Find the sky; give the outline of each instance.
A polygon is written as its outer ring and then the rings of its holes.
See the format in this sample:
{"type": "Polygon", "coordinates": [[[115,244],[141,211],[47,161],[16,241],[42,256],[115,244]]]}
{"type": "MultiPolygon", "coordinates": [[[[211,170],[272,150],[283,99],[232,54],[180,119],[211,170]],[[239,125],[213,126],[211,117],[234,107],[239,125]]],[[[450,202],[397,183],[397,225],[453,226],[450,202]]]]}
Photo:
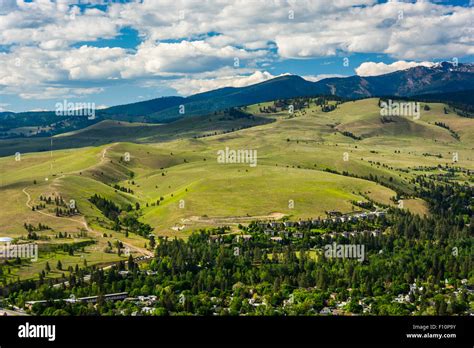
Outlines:
{"type": "Polygon", "coordinates": [[[432,1],[321,0],[139,0],[132,1],[0,0],[0,111],[54,110],[55,104],[62,101],[94,103],[99,108],[173,95],[185,96],[227,86],[239,87],[264,81],[285,74],[296,74],[314,82],[326,77],[359,75],[363,76],[378,75],[419,65],[429,66],[438,61],[474,62],[474,0],[432,1]]]}

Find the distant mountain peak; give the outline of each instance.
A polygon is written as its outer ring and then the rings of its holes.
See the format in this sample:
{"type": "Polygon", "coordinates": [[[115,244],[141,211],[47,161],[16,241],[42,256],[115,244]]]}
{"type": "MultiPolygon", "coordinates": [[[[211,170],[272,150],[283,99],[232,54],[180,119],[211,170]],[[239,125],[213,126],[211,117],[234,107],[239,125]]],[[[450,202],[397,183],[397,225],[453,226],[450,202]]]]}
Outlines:
{"type": "Polygon", "coordinates": [[[439,62],[430,67],[430,69],[431,69],[443,71],[449,72],[447,71],[466,72],[474,72],[474,65],[469,63],[462,63],[446,61],[442,61],[444,62],[439,62]]]}
{"type": "MultiPolygon", "coordinates": [[[[312,82],[298,75],[286,74],[255,84],[243,87],[226,87],[197,94],[187,97],[164,97],[135,103],[116,106],[97,111],[98,118],[102,120],[107,119],[132,122],[169,122],[184,117],[208,114],[234,107],[238,107],[281,99],[286,99],[324,95],[333,95],[347,99],[388,96],[411,97],[409,96],[455,94],[462,91],[463,101],[470,91],[474,90],[474,64],[470,63],[445,62],[434,63],[431,67],[420,66],[376,76],[360,76],[356,75],[343,78],[332,77],[312,82]],[[181,112],[181,105],[185,106],[185,114],[181,112]]],[[[48,127],[52,124],[56,124],[58,119],[55,113],[51,112],[29,112],[17,114],[5,112],[0,113],[0,128],[5,130],[23,127],[36,127],[41,126],[48,127]]],[[[73,130],[90,125],[90,122],[76,117],[67,120],[66,130],[73,130]]]]}

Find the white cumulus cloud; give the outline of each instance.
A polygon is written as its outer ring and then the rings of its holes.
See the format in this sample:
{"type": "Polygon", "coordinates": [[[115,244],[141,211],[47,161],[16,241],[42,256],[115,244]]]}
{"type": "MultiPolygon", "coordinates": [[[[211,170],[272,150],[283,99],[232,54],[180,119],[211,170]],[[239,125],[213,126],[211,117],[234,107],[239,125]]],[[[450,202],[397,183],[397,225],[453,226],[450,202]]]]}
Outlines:
{"type": "Polygon", "coordinates": [[[313,82],[316,82],[324,79],[331,78],[342,78],[347,77],[349,76],[338,74],[321,74],[317,75],[308,75],[302,76],[305,80],[313,82]]]}
{"type": "Polygon", "coordinates": [[[182,95],[190,95],[224,87],[243,87],[265,81],[282,75],[275,76],[265,71],[257,71],[252,74],[247,76],[237,75],[225,76],[221,76],[213,78],[203,79],[194,79],[188,78],[178,79],[171,82],[170,85],[182,95]]]}
{"type": "Polygon", "coordinates": [[[431,67],[435,63],[426,61],[420,62],[416,62],[398,61],[390,64],[387,64],[382,62],[378,63],[372,62],[365,62],[355,69],[357,75],[362,76],[375,76],[390,73],[395,71],[404,70],[418,66],[431,67]]]}

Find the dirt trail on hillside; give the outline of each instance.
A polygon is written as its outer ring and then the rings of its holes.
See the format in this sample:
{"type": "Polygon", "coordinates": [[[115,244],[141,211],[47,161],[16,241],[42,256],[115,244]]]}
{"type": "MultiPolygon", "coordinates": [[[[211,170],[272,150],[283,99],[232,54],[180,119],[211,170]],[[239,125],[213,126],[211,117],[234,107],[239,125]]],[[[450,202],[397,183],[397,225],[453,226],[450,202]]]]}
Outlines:
{"type": "MultiPolygon", "coordinates": [[[[47,213],[40,210],[35,210],[35,212],[49,217],[58,219],[71,221],[77,223],[81,225],[85,228],[87,232],[94,234],[96,237],[100,238],[104,235],[102,233],[94,230],[89,226],[84,216],[79,219],[64,217],[59,217],[53,214],[47,213]]],[[[123,245],[132,250],[142,255],[151,257],[153,256],[153,252],[146,249],[138,247],[126,242],[121,241],[123,245]]],[[[108,149],[109,149],[114,145],[111,145],[103,149],[101,156],[100,162],[91,167],[92,168],[97,166],[103,163],[107,159],[106,154],[108,149]]],[[[31,211],[33,207],[31,204],[31,195],[27,191],[28,187],[24,187],[22,191],[27,197],[26,205],[31,211]]],[[[75,174],[73,173],[64,174],[56,178],[52,181],[60,180],[68,175],[75,174]]],[[[53,184],[52,182],[50,188],[53,184]]]]}

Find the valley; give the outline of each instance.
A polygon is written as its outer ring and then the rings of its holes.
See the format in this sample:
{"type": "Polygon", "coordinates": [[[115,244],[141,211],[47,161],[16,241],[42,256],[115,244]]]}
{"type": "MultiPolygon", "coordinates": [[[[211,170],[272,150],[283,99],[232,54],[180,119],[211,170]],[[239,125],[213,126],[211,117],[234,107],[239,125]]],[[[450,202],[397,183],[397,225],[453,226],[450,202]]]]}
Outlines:
{"type": "MultiPolygon", "coordinates": [[[[36,232],[42,256],[40,262],[11,267],[6,279],[35,278],[46,262],[55,263],[59,255],[42,251],[55,244],[79,245],[90,241],[62,264],[72,265],[85,262],[100,265],[127,259],[129,255],[152,255],[149,236],[132,232],[132,227],[117,228],[91,200],[95,194],[120,208],[122,217],[129,215],[135,220],[151,228],[153,239],[163,237],[187,239],[194,230],[228,226],[230,233],[239,233],[239,225],[254,221],[299,220],[326,218],[330,210],[344,214],[363,211],[355,202],[371,202],[383,210],[389,207],[401,207],[421,216],[429,214],[426,202],[417,197],[413,180],[419,175],[441,175],[460,182],[468,182],[474,169],[473,144],[473,119],[462,117],[453,112],[445,113],[446,105],[430,103],[422,109],[420,119],[393,116],[389,123],[381,121],[378,99],[373,98],[344,102],[328,101],[337,108],[329,112],[324,112],[315,99],[307,98],[303,107],[290,112],[285,105],[271,112],[265,111],[273,102],[250,105],[239,110],[183,119],[162,125],[104,121],[81,130],[54,136],[52,140],[52,151],[35,152],[35,148],[41,141],[45,146],[51,139],[24,139],[19,147],[20,161],[11,156],[0,157],[2,198],[0,206],[1,235],[27,242],[25,224],[35,226],[41,224],[48,227],[36,232]],[[257,164],[254,168],[247,163],[217,163],[217,152],[227,147],[236,150],[251,149],[257,152],[257,164]],[[60,197],[65,203],[74,202],[78,212],[71,216],[56,216],[54,205],[32,210],[43,203],[39,197],[60,197]],[[67,239],[57,238],[58,233],[70,235],[67,239]],[[447,127],[436,126],[436,122],[443,122],[447,127]]],[[[1,140],[7,142],[4,148],[11,152],[16,148],[12,140],[1,140]]],[[[296,104],[302,100],[289,100],[287,104],[296,104]]]]}

